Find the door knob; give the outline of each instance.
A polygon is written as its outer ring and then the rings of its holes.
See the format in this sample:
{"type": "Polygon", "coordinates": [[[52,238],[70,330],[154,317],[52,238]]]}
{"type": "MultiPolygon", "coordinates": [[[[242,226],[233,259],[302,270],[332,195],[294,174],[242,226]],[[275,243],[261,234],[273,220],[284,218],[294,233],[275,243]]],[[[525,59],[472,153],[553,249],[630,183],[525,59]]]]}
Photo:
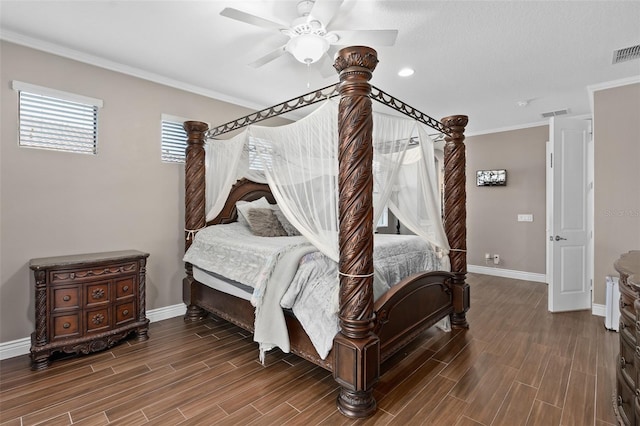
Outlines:
{"type": "Polygon", "coordinates": [[[566,238],[561,237],[557,235],[555,237],[555,241],[566,240],[566,238]]]}

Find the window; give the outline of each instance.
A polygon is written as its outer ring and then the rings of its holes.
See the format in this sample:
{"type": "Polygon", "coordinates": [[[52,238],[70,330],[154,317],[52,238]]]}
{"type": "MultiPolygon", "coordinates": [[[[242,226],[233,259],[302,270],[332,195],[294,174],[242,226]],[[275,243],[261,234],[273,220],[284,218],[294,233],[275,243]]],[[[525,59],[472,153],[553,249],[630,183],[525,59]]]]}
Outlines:
{"type": "Polygon", "coordinates": [[[162,150],[161,158],[163,162],[181,163],[185,163],[187,134],[183,127],[184,120],[179,118],[163,114],[162,116],[161,129],[161,152],[162,150]]]}
{"type": "Polygon", "coordinates": [[[104,103],[100,100],[16,81],[12,81],[12,88],[19,92],[19,146],[78,153],[97,154],[97,130],[98,110],[104,103]]]}
{"type": "Polygon", "coordinates": [[[376,228],[381,227],[387,227],[389,226],[388,219],[388,206],[384,205],[383,211],[376,226],[376,228]]]}

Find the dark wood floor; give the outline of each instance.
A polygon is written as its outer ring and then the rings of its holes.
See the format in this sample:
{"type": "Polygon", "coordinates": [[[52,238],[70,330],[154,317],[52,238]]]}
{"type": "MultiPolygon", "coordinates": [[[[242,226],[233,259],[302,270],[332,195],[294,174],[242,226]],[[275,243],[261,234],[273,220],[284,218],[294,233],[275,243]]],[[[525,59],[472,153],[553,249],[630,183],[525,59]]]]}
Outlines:
{"type": "Polygon", "coordinates": [[[356,422],[339,415],[334,406],[338,388],[329,373],[294,356],[277,352],[268,354],[266,367],[257,362],[257,349],[250,336],[238,328],[215,318],[188,324],[177,318],[152,323],[148,342],[127,341],[105,352],[56,361],[44,372],[30,372],[28,357],[22,356],[2,361],[0,365],[0,424],[5,425],[69,425],[135,425],[139,424],[186,425],[240,424],[245,425],[291,424],[296,425],[374,424],[425,425],[616,425],[612,407],[618,334],[604,331],[603,319],[586,312],[551,314],[547,312],[546,284],[470,274],[472,307],[468,317],[472,329],[447,333],[431,329],[392,360],[393,368],[385,365],[375,393],[379,408],[374,417],[356,422]]]}

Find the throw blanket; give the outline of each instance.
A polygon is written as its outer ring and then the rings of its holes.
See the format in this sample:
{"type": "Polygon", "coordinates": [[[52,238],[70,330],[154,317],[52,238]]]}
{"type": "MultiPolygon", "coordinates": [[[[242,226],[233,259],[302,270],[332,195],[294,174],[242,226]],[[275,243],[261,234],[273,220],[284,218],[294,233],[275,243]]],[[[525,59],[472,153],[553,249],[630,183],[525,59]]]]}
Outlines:
{"type": "Polygon", "coordinates": [[[285,352],[290,352],[290,344],[283,311],[280,307],[280,300],[295,275],[301,256],[318,250],[302,236],[290,237],[255,237],[244,224],[232,223],[233,224],[210,226],[197,233],[191,246],[182,259],[196,266],[249,286],[253,288],[251,303],[255,307],[254,340],[260,345],[260,359],[263,363],[265,352],[277,346],[285,352]]]}
{"type": "MultiPolygon", "coordinates": [[[[333,339],[339,331],[339,284],[337,263],[318,252],[314,252],[304,256],[301,260],[296,275],[281,301],[282,307],[291,309],[303,327],[321,358],[325,359],[333,345],[333,339]]],[[[442,258],[430,246],[419,237],[411,235],[374,234],[374,264],[375,268],[374,285],[374,299],[376,300],[390,288],[406,277],[423,271],[440,270],[448,270],[448,258],[442,258]]]]}

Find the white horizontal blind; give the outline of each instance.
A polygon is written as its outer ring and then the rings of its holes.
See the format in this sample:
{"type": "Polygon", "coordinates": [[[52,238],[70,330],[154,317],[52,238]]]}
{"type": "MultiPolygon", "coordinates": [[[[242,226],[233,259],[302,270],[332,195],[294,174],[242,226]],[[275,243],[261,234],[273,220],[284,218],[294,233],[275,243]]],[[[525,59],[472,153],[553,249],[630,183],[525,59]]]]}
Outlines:
{"type": "Polygon", "coordinates": [[[11,86],[19,92],[19,146],[80,153],[96,154],[97,146],[97,136],[98,108],[102,106],[101,100],[91,98],[24,83],[13,81],[11,86]]]}
{"type": "Polygon", "coordinates": [[[177,163],[185,163],[185,157],[187,134],[183,127],[183,123],[165,119],[162,119],[162,134],[161,139],[162,161],[177,163]]]}

